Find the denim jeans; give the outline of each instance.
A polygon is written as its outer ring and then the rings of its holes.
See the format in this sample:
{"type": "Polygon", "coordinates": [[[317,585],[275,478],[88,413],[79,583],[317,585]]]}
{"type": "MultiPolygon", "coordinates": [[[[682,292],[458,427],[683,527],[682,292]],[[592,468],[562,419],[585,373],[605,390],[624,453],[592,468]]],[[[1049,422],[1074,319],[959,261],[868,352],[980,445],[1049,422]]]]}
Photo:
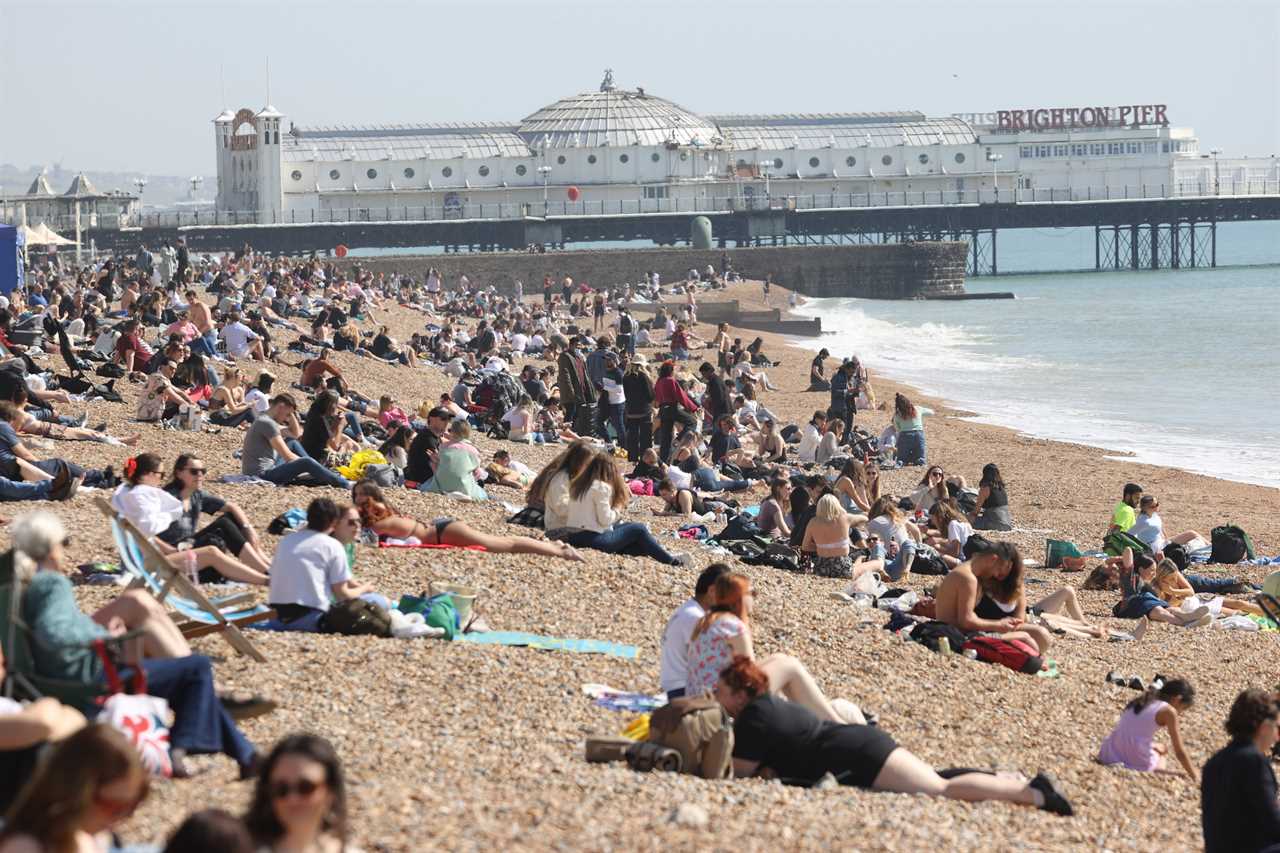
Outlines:
{"type": "Polygon", "coordinates": [[[70,461],[54,459],[48,459],[31,463],[38,469],[52,476],[57,476],[60,460],[66,464],[71,477],[83,477],[83,485],[92,488],[101,487],[105,481],[105,475],[103,471],[95,469],[86,469],[70,461]]]}
{"type": "Polygon", "coordinates": [[[926,465],[926,442],[923,430],[911,430],[898,433],[896,448],[896,460],[903,465],[926,465]]]}
{"type": "Polygon", "coordinates": [[[205,356],[216,356],[216,344],[217,342],[216,331],[212,330],[202,335],[198,335],[189,342],[189,347],[194,354],[205,356]]]}
{"type": "Polygon", "coordinates": [[[692,476],[694,484],[702,491],[741,491],[750,487],[746,480],[727,479],[721,480],[714,468],[703,466],[695,470],[692,476]]]}
{"type": "Polygon", "coordinates": [[[243,411],[235,415],[228,415],[221,411],[214,412],[208,415],[209,422],[219,426],[236,427],[243,423],[252,423],[255,418],[254,411],[250,408],[243,411]]]}
{"type": "Polygon", "coordinates": [[[37,482],[27,482],[0,477],[0,501],[46,500],[50,498],[52,480],[45,480],[37,482]]]}
{"type": "Polygon", "coordinates": [[[1148,591],[1142,591],[1125,599],[1113,607],[1113,614],[1116,618],[1139,619],[1146,616],[1153,610],[1159,607],[1169,608],[1169,604],[1148,591]]]}
{"type": "MultiPolygon", "coordinates": [[[[170,732],[170,745],[193,754],[227,754],[243,768],[250,763],[256,750],[226,713],[214,689],[212,670],[209,659],[201,654],[181,658],[144,660],[142,666],[146,677],[148,694],[165,699],[174,713],[174,722],[170,732]]],[[[133,676],[132,668],[121,669],[121,679],[127,683],[133,676]]]]}
{"type": "Polygon", "coordinates": [[[626,429],[624,421],[624,404],[620,403],[614,404],[606,403],[607,415],[607,421],[612,427],[615,434],[614,441],[619,444],[625,444],[626,436],[626,429]]]}
{"type": "Polygon", "coordinates": [[[318,483],[349,491],[351,483],[338,473],[326,467],[320,462],[303,454],[293,461],[281,463],[258,474],[260,478],[278,485],[304,484],[307,480],[318,483]]]}
{"type": "Polygon", "coordinates": [[[1226,594],[1227,590],[1239,583],[1239,579],[1234,577],[1222,578],[1210,577],[1196,574],[1184,573],[1184,576],[1196,593],[1226,594]]]}
{"type": "Polygon", "coordinates": [[[671,565],[676,564],[676,560],[651,533],[645,524],[637,522],[617,523],[611,529],[602,532],[582,531],[569,537],[567,541],[575,547],[582,547],[609,553],[648,557],[664,564],[671,565]]]}
{"type": "MultiPolygon", "coordinates": [[[[891,580],[897,581],[905,574],[912,564],[917,547],[914,541],[908,540],[901,545],[896,556],[885,564],[885,572],[891,580]]],[[[884,558],[885,552],[883,545],[879,543],[872,553],[874,558],[884,558]]]]}
{"type": "Polygon", "coordinates": [[[362,442],[364,437],[358,416],[353,412],[345,412],[345,423],[344,434],[358,442],[362,442]]]}

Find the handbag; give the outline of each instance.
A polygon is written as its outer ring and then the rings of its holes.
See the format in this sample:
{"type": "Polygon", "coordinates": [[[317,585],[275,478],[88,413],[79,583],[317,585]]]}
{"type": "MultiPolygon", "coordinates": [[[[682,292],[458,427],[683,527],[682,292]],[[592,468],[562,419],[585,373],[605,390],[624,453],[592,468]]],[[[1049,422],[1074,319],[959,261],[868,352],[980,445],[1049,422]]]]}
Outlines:
{"type": "Polygon", "coordinates": [[[123,685],[115,663],[107,653],[105,641],[97,640],[92,644],[102,663],[110,695],[103,702],[97,720],[109,725],[125,735],[138,751],[142,765],[153,775],[169,779],[173,770],[170,752],[170,734],[167,722],[170,716],[169,704],[164,699],[146,694],[145,674],[141,667],[135,667],[133,683],[134,693],[123,693],[123,685]]]}

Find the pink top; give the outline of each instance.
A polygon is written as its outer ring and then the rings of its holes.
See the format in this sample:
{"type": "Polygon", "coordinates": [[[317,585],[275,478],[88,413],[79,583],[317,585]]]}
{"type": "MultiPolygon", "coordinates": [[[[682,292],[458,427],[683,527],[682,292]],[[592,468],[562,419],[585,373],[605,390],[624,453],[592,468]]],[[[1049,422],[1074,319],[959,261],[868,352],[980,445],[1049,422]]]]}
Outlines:
{"type": "Polygon", "coordinates": [[[688,675],[685,693],[690,696],[696,696],[710,691],[718,680],[720,674],[733,660],[734,652],[729,642],[731,638],[741,636],[745,630],[744,624],[734,615],[726,614],[718,618],[704,631],[691,641],[688,654],[688,675]]]}
{"type": "Polygon", "coordinates": [[[393,406],[379,414],[379,421],[382,427],[389,429],[392,423],[399,424],[405,426],[411,426],[410,420],[406,412],[401,408],[397,406],[393,406]]]}
{"type": "Polygon", "coordinates": [[[1163,701],[1153,700],[1139,713],[1126,708],[1116,726],[1103,742],[1099,754],[1099,762],[1109,765],[1119,764],[1129,769],[1150,772],[1159,767],[1161,756],[1154,751],[1154,736],[1159,726],[1155,716],[1163,709],[1169,706],[1163,701]]]}

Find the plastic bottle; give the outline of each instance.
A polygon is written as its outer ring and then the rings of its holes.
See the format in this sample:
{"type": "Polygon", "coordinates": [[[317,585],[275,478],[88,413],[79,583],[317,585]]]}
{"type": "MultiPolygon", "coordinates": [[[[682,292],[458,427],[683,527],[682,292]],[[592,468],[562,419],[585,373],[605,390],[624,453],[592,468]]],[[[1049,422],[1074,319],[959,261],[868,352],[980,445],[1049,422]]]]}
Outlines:
{"type": "Polygon", "coordinates": [[[187,542],[182,542],[178,547],[183,556],[185,570],[188,577],[192,584],[198,584],[198,575],[199,571],[197,557],[193,550],[191,550],[191,543],[187,542]]]}
{"type": "Polygon", "coordinates": [[[951,648],[949,640],[947,637],[940,637],[938,643],[939,653],[945,656],[951,654],[951,648]]]}

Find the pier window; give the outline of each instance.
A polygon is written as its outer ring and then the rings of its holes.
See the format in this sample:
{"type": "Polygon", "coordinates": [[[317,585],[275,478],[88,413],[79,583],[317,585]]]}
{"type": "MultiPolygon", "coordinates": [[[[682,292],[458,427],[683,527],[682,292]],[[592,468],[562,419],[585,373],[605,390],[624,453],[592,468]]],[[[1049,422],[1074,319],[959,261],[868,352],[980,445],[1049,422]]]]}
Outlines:
{"type": "Polygon", "coordinates": [[[371,180],[376,179],[378,175],[376,169],[371,168],[366,171],[367,178],[371,180]]]}
{"type": "Polygon", "coordinates": [[[1050,145],[1039,145],[1037,147],[1036,156],[1040,158],[1046,158],[1050,156],[1050,145]]]}
{"type": "Polygon", "coordinates": [[[893,164],[893,159],[891,155],[885,154],[881,159],[882,165],[889,166],[893,164]]]}
{"type": "Polygon", "coordinates": [[[527,171],[527,167],[522,164],[516,165],[515,171],[518,176],[522,176],[526,175],[527,171]]]}
{"type": "Polygon", "coordinates": [[[479,176],[485,177],[489,175],[490,171],[489,167],[485,165],[481,165],[478,170],[479,176]]]}
{"type": "Polygon", "coordinates": [[[921,153],[918,157],[919,163],[923,165],[929,163],[929,157],[927,153],[921,153]]]}
{"type": "MultiPolygon", "coordinates": [[[[845,161],[847,166],[852,167],[856,165],[856,157],[852,156],[848,156],[845,161]]],[[[781,160],[775,162],[778,167],[781,166],[781,160]]]]}
{"type": "Polygon", "coordinates": [[[660,162],[661,157],[659,153],[653,152],[650,158],[652,162],[656,163],[660,162]]]}
{"type": "Polygon", "coordinates": [[[1152,153],[1156,153],[1157,149],[1157,143],[1153,141],[1143,142],[1143,152],[1148,154],[1152,153]]]}
{"type": "Polygon", "coordinates": [[[688,151],[681,151],[679,157],[680,161],[686,161],[688,158],[688,151]]]}
{"type": "Polygon", "coordinates": [[[963,164],[966,159],[964,152],[957,152],[954,156],[955,163],[959,164],[963,164]]]}
{"type": "Polygon", "coordinates": [[[302,180],[302,174],[300,170],[293,170],[291,173],[291,179],[296,182],[302,180]]]}
{"type": "Polygon", "coordinates": [[[643,197],[646,199],[664,199],[668,197],[667,189],[667,185],[658,185],[656,186],[647,186],[643,187],[643,197]]]}
{"type": "Polygon", "coordinates": [[[1093,156],[1103,156],[1105,153],[1105,149],[1103,143],[1090,143],[1090,154],[1093,156]]]}
{"type": "Polygon", "coordinates": [[[1030,145],[1024,145],[1020,147],[1020,156],[1024,158],[1031,158],[1035,156],[1034,147],[1030,145]]]}
{"type": "Polygon", "coordinates": [[[412,167],[408,167],[403,170],[403,174],[406,179],[411,179],[415,177],[415,171],[412,167]]]}
{"type": "Polygon", "coordinates": [[[332,169],[329,173],[330,179],[336,181],[340,179],[340,172],[336,169],[332,169]]]}
{"type": "Polygon", "coordinates": [[[1058,144],[1053,146],[1053,156],[1058,157],[1064,157],[1068,156],[1069,150],[1068,146],[1065,144],[1058,144]]]}
{"type": "Polygon", "coordinates": [[[1161,143],[1161,149],[1163,153],[1170,153],[1170,144],[1167,140],[1161,143]]]}
{"type": "Polygon", "coordinates": [[[816,168],[819,166],[820,162],[817,157],[811,157],[808,162],[809,166],[812,168],[816,168]]]}
{"type": "MultiPolygon", "coordinates": [[[[776,169],[782,169],[783,165],[783,161],[782,158],[775,158],[773,162],[773,167],[776,169]]],[[[853,157],[848,159],[853,160],[853,157]]],[[[849,164],[852,165],[852,163],[849,164]]]]}
{"type": "Polygon", "coordinates": [[[1127,145],[1127,154],[1138,154],[1142,153],[1142,144],[1138,142],[1129,142],[1127,145]]]}
{"type": "Polygon", "coordinates": [[[595,154],[589,154],[587,160],[588,164],[593,164],[593,165],[597,162],[597,158],[595,154]]]}
{"type": "Polygon", "coordinates": [[[564,155],[559,155],[557,158],[557,165],[563,165],[566,163],[566,159],[564,155]]]}
{"type": "Polygon", "coordinates": [[[629,162],[629,154],[624,153],[619,156],[619,162],[625,164],[629,162]]]}
{"type": "Polygon", "coordinates": [[[453,172],[452,168],[448,166],[444,166],[442,170],[442,177],[448,178],[452,176],[453,172]]]}
{"type": "Polygon", "coordinates": [[[1076,157],[1083,157],[1087,155],[1087,145],[1083,144],[1071,144],[1071,156],[1076,157]]]}

